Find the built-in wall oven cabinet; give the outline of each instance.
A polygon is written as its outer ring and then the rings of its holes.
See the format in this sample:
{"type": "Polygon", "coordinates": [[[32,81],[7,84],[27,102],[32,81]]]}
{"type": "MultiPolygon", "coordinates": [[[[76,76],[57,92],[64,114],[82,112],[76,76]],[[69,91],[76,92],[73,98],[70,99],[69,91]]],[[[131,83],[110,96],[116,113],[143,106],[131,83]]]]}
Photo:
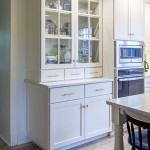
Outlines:
{"type": "Polygon", "coordinates": [[[143,66],[143,42],[127,41],[115,41],[115,57],[116,55],[115,63],[115,67],[138,67],[143,66]]]}

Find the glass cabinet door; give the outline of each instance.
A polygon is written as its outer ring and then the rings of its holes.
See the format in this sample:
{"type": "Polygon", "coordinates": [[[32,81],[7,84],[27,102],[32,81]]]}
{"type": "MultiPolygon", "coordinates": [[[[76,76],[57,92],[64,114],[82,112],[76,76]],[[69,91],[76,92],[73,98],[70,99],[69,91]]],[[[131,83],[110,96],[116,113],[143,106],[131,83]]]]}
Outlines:
{"type": "Polygon", "coordinates": [[[101,48],[102,42],[102,33],[99,32],[103,29],[102,28],[101,21],[102,19],[100,7],[101,3],[99,0],[78,0],[78,23],[77,29],[78,31],[76,35],[77,35],[77,40],[78,38],[76,49],[78,49],[77,58],[78,58],[77,62],[77,66],[90,67],[97,66],[101,66],[102,60],[102,56],[101,58],[102,52],[101,48]]]}
{"type": "Polygon", "coordinates": [[[72,61],[73,55],[73,37],[72,28],[73,24],[72,1],[74,0],[45,0],[45,2],[42,1],[42,23],[41,28],[42,26],[42,50],[41,55],[42,53],[42,69],[46,69],[65,68],[69,68],[73,67],[73,59],[72,61]]]}

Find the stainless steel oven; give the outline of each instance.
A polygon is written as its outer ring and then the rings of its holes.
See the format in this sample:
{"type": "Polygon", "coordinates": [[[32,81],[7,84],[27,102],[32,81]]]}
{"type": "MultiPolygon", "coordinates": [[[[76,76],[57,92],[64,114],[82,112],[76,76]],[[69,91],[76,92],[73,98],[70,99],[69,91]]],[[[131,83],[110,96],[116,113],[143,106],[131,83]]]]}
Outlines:
{"type": "Polygon", "coordinates": [[[128,68],[120,69],[116,69],[115,74],[115,95],[116,99],[118,96],[118,98],[128,96],[140,94],[144,93],[144,69],[143,67],[141,68],[128,68]]]}
{"type": "Polygon", "coordinates": [[[115,41],[115,57],[116,55],[115,63],[115,67],[138,67],[143,66],[143,42],[129,41],[115,41]]]}

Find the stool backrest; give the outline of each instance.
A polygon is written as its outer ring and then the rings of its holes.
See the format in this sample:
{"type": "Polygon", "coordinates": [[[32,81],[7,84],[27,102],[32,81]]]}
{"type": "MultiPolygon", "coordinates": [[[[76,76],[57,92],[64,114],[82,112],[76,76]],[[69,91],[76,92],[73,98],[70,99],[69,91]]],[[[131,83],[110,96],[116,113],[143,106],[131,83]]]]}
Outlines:
{"type": "Polygon", "coordinates": [[[150,123],[139,120],[134,118],[124,111],[125,121],[126,119],[127,128],[129,136],[129,142],[132,146],[141,150],[143,150],[142,143],[143,142],[142,129],[146,129],[147,131],[147,140],[148,150],[150,150],[150,123]],[[139,138],[138,139],[140,144],[138,148],[136,144],[135,146],[135,131],[134,127],[136,126],[137,127],[138,133],[139,138]]]}

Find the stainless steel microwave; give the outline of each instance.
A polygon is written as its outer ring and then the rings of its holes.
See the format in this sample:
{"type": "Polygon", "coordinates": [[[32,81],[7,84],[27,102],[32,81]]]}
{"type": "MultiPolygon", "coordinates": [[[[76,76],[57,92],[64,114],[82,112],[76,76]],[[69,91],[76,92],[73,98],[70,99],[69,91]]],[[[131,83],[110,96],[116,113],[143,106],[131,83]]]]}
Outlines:
{"type": "Polygon", "coordinates": [[[143,42],[131,41],[115,41],[115,67],[139,67],[143,66],[143,42]]]}

